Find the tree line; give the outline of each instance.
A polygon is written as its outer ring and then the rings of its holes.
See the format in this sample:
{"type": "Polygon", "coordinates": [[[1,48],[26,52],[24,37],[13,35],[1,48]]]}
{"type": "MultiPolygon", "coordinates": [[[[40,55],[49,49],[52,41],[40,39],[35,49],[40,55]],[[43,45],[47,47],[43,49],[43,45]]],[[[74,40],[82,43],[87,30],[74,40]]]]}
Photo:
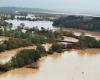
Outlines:
{"type": "Polygon", "coordinates": [[[57,27],[61,27],[69,28],[80,29],[92,31],[96,31],[100,32],[100,17],[91,17],[77,16],[68,16],[66,17],[61,17],[55,20],[54,21],[53,25],[57,27]],[[61,26],[61,25],[62,25],[63,26],[61,26]]]}

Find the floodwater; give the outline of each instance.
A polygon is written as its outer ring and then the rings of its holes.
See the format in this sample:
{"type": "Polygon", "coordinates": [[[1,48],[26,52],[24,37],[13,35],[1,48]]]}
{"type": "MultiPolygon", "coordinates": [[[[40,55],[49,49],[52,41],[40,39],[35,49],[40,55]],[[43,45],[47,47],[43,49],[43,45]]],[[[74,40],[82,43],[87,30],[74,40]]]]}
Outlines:
{"type": "Polygon", "coordinates": [[[45,57],[41,59],[40,58],[40,62],[39,67],[41,67],[37,70],[26,68],[22,68],[13,70],[6,73],[0,75],[0,80],[100,80],[100,49],[88,49],[84,50],[75,50],[67,51],[61,54],[56,54],[56,53],[53,55],[45,57]]]}
{"type": "Polygon", "coordinates": [[[64,41],[76,42],[78,42],[78,39],[71,37],[64,36],[64,41]]]}
{"type": "Polygon", "coordinates": [[[24,23],[25,25],[25,27],[31,28],[36,27],[40,29],[42,28],[40,27],[44,27],[46,29],[52,29],[53,31],[54,27],[52,26],[53,22],[51,21],[34,21],[20,20],[6,20],[6,22],[11,23],[12,23],[14,28],[17,28],[15,27],[20,26],[21,23],[24,23]]]}
{"type": "Polygon", "coordinates": [[[5,64],[10,61],[12,57],[16,55],[17,53],[18,52],[24,49],[35,49],[37,47],[35,46],[28,46],[30,47],[25,47],[16,49],[3,52],[0,52],[0,64],[5,64]]]}
{"type": "MultiPolygon", "coordinates": [[[[85,50],[74,50],[63,52],[65,53],[59,54],[55,53],[55,54],[50,56],[50,55],[46,57],[40,59],[39,64],[39,69],[35,70],[37,69],[22,68],[9,71],[0,75],[0,80],[100,80],[100,49],[87,49],[85,50]]],[[[43,21],[37,22],[21,21],[8,21],[9,23],[13,23],[14,26],[17,26],[21,24],[19,23],[26,23],[26,26],[32,27],[35,26],[49,28],[53,28],[52,23],[51,21],[50,23],[43,21]]],[[[5,52],[2,54],[0,54],[0,64],[3,64],[8,62],[11,58],[13,56],[21,49],[17,49],[19,50],[14,50],[5,52]]],[[[71,39],[67,37],[65,40],[71,40],[77,42],[77,40],[71,38],[71,39]]],[[[43,46],[48,47],[48,43],[46,46],[44,44],[43,46]]],[[[80,33],[76,33],[76,35],[80,35],[80,33]]],[[[88,34],[86,35],[90,36],[92,35],[88,34]]],[[[48,50],[48,49],[49,48],[45,49],[48,50]]],[[[29,48],[30,50],[30,47],[29,48]]]]}
{"type": "MultiPolygon", "coordinates": [[[[16,49],[10,50],[3,52],[0,53],[0,64],[5,64],[11,60],[13,56],[15,56],[17,53],[18,52],[24,49],[36,49],[36,46],[27,46],[29,47],[25,47],[16,49]]],[[[52,45],[53,44],[47,44],[49,43],[41,45],[44,46],[47,52],[49,49],[52,45]]]]}

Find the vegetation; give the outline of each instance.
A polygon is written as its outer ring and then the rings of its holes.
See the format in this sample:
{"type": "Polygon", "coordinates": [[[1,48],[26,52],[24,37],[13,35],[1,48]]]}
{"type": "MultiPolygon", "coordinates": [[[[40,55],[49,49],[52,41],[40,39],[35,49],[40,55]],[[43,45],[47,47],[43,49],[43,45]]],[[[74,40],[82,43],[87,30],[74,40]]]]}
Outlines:
{"type": "Polygon", "coordinates": [[[39,45],[38,45],[36,49],[25,49],[19,52],[13,57],[12,57],[11,61],[4,65],[0,66],[0,71],[3,72],[7,71],[11,69],[23,67],[27,65],[31,65],[33,63],[38,62],[36,61],[40,59],[38,58],[42,58],[41,57],[46,55],[42,55],[46,53],[46,51],[44,47],[39,45]]]}
{"type": "Polygon", "coordinates": [[[68,16],[66,17],[61,17],[55,20],[54,19],[54,24],[53,25],[57,27],[61,27],[61,25],[66,28],[69,28],[80,29],[93,31],[97,31],[100,32],[100,25],[99,27],[100,23],[100,17],[91,17],[77,16],[68,16]]]}
{"type": "MultiPolygon", "coordinates": [[[[2,72],[7,71],[11,69],[23,67],[29,65],[38,61],[39,59],[40,58],[48,54],[49,53],[57,52],[60,53],[64,51],[64,50],[70,48],[68,49],[79,48],[100,48],[100,39],[98,42],[95,38],[87,36],[82,36],[82,35],[78,37],[79,36],[75,36],[72,32],[61,31],[63,30],[61,28],[60,31],[57,31],[47,30],[43,28],[42,27],[40,31],[38,28],[34,28],[26,29],[24,28],[24,24],[21,24],[21,25],[16,28],[18,29],[13,30],[12,28],[12,24],[9,24],[5,22],[1,22],[0,25],[3,28],[0,28],[0,36],[5,36],[10,38],[7,40],[2,41],[2,43],[0,43],[0,52],[7,50],[9,50],[17,48],[29,46],[35,45],[38,47],[35,49],[25,49],[17,53],[11,60],[11,61],[4,65],[0,65],[0,71],[2,72]],[[63,36],[73,37],[79,39],[79,42],[76,42],[65,45],[60,43],[56,41],[63,40],[63,36]],[[48,52],[47,52],[43,46],[40,45],[44,44],[46,43],[52,43],[52,45],[48,52]],[[25,30],[25,32],[22,31],[25,30]]],[[[93,20],[94,22],[94,18],[92,19],[88,19],[89,20],[86,24],[83,20],[82,22],[83,18],[84,17],[80,17],[69,16],[69,17],[60,19],[61,20],[59,23],[59,19],[55,21],[54,24],[54,25],[58,25],[69,26],[76,28],[90,30],[95,29],[93,30],[98,31],[99,31],[99,27],[98,30],[93,27],[90,29],[89,25],[90,27],[91,20],[93,20]],[[82,26],[86,26],[88,23],[88,28],[79,26],[81,24],[82,26]],[[77,24],[75,23],[78,22],[77,24]],[[69,24],[66,24],[67,23],[69,24]],[[76,27],[77,26],[79,27],[76,27]]],[[[95,22],[94,23],[100,19],[96,19],[95,22]]],[[[99,26],[97,25],[96,25],[92,24],[97,27],[99,26]]],[[[97,24],[99,24],[98,22],[97,24]]]]}
{"type": "Polygon", "coordinates": [[[9,40],[5,40],[1,45],[0,43],[0,52],[7,50],[9,50],[22,47],[31,46],[32,44],[33,43],[29,42],[29,40],[20,39],[16,39],[10,38],[9,40]]]}
{"type": "Polygon", "coordinates": [[[44,36],[36,35],[35,36],[31,38],[32,43],[37,44],[42,44],[46,43],[46,38],[44,36]]]}
{"type": "Polygon", "coordinates": [[[28,49],[24,50],[23,50],[18,53],[18,54],[13,57],[10,64],[12,65],[10,66],[14,68],[18,67],[22,67],[26,65],[32,64],[32,63],[37,61],[41,56],[37,50],[32,50],[34,49],[30,50],[26,50],[28,49]]]}
{"type": "Polygon", "coordinates": [[[37,51],[42,55],[44,55],[46,52],[45,47],[41,46],[42,45],[37,45],[36,51],[37,51]]]}
{"type": "MultiPolygon", "coordinates": [[[[2,41],[0,44],[0,52],[7,50],[9,50],[17,48],[29,46],[33,45],[37,45],[44,44],[49,41],[50,42],[52,40],[54,40],[53,34],[55,34],[50,30],[46,30],[42,28],[42,30],[36,29],[38,28],[25,29],[24,28],[25,32],[23,32],[23,28],[20,26],[16,28],[18,29],[11,29],[12,24],[11,23],[9,28],[9,24],[6,23],[2,24],[4,23],[0,24],[3,26],[0,30],[0,36],[10,37],[8,38],[10,39],[2,41]],[[44,33],[45,32],[47,33],[44,33]]],[[[24,25],[22,24],[21,24],[22,26],[24,25]]]]}
{"type": "Polygon", "coordinates": [[[64,52],[62,51],[66,48],[65,45],[56,43],[54,43],[50,49],[49,52],[53,53],[54,52],[58,52],[59,53],[64,52]]]}
{"type": "Polygon", "coordinates": [[[98,42],[95,38],[87,36],[84,36],[80,38],[78,43],[81,47],[86,48],[100,48],[100,39],[98,42]]]}
{"type": "Polygon", "coordinates": [[[33,19],[24,17],[17,17],[17,20],[22,20],[35,21],[43,21],[44,20],[51,21],[54,20],[49,18],[49,17],[42,18],[38,18],[34,19],[36,18],[33,19]]]}

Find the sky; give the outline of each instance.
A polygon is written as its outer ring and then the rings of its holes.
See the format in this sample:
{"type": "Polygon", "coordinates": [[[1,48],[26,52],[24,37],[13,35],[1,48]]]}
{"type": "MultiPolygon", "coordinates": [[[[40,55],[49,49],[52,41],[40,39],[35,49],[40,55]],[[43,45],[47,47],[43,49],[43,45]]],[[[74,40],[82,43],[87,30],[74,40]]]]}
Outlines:
{"type": "Polygon", "coordinates": [[[4,6],[9,7],[7,6],[11,7],[15,6],[13,7],[21,7],[36,8],[40,8],[52,10],[63,11],[70,12],[81,13],[79,12],[86,13],[95,13],[99,14],[100,12],[100,0],[0,0],[0,7],[6,7],[4,6]]]}

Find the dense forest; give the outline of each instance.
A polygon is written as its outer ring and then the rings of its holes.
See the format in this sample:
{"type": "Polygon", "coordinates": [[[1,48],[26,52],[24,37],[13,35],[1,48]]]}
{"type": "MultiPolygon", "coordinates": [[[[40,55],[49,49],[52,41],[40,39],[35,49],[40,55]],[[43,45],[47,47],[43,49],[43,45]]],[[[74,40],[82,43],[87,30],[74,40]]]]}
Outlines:
{"type": "Polygon", "coordinates": [[[96,31],[100,32],[100,17],[91,17],[77,16],[68,16],[66,17],[61,17],[55,20],[54,21],[53,25],[57,27],[62,27],[62,26],[66,28],[70,28],[79,29],[92,31],[96,31]]]}

